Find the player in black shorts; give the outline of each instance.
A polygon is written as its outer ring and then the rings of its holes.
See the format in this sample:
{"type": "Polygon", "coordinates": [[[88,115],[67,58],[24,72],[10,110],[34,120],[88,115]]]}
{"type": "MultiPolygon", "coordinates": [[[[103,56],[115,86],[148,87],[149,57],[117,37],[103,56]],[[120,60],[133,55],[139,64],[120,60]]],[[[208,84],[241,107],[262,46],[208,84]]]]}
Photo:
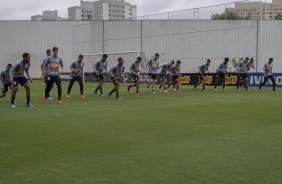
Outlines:
{"type": "Polygon", "coordinates": [[[79,55],[78,60],[73,62],[70,67],[69,69],[71,70],[70,83],[68,88],[67,97],[68,98],[72,97],[70,95],[70,94],[72,87],[75,81],[79,81],[78,82],[80,86],[80,98],[82,98],[84,99],[85,97],[83,93],[83,71],[84,63],[82,62],[83,60],[83,55],[79,55]]]}
{"type": "Polygon", "coordinates": [[[181,62],[179,59],[176,63],[176,64],[173,65],[170,70],[171,80],[167,87],[166,92],[170,91],[169,90],[170,85],[177,85],[176,92],[180,92],[179,88],[180,84],[179,76],[180,72],[180,66],[181,62]]]}
{"type": "Polygon", "coordinates": [[[6,68],[7,69],[2,70],[0,74],[0,88],[2,85],[2,95],[1,93],[0,98],[2,98],[6,96],[6,92],[8,92],[9,87],[13,92],[13,85],[11,85],[11,80],[9,72],[12,66],[12,64],[8,64],[6,68]]]}
{"type": "Polygon", "coordinates": [[[215,83],[214,89],[212,90],[217,91],[218,91],[217,88],[218,83],[221,81],[222,81],[223,85],[222,91],[223,89],[223,91],[227,91],[227,89],[225,87],[225,75],[227,75],[227,70],[228,66],[229,58],[225,58],[223,63],[220,64],[216,71],[217,79],[215,83]]]}
{"type": "Polygon", "coordinates": [[[110,70],[109,72],[111,80],[113,81],[114,86],[113,90],[109,93],[108,92],[108,97],[111,98],[112,94],[112,93],[116,92],[116,99],[118,100],[122,100],[122,99],[119,95],[119,78],[122,77],[123,77],[124,73],[125,67],[123,66],[124,60],[123,58],[119,58],[118,61],[118,63],[113,66],[110,70]]]}
{"type": "Polygon", "coordinates": [[[30,60],[30,56],[28,53],[24,53],[23,55],[23,59],[16,62],[16,63],[10,70],[10,78],[12,79],[11,83],[13,86],[11,101],[11,107],[14,108],[16,107],[14,102],[18,89],[18,84],[25,87],[26,91],[26,97],[27,101],[26,106],[29,107],[34,107],[30,102],[30,87],[28,82],[24,74],[26,71],[27,76],[31,83],[32,83],[32,80],[29,75],[30,60]]]}
{"type": "Polygon", "coordinates": [[[140,92],[139,91],[139,83],[140,85],[139,77],[139,73],[140,71],[139,66],[142,60],[142,59],[143,58],[139,57],[138,56],[136,60],[132,62],[131,67],[130,65],[129,70],[131,74],[132,79],[134,83],[133,85],[128,84],[128,91],[130,91],[130,88],[136,86],[136,94],[137,96],[141,96],[140,92]]]}
{"type": "Polygon", "coordinates": [[[203,85],[203,91],[206,91],[205,87],[206,81],[205,72],[210,71],[208,70],[210,65],[211,61],[209,58],[207,61],[208,62],[198,67],[198,70],[199,82],[197,82],[194,86],[194,90],[196,90],[196,87],[201,84],[203,85]]]}
{"type": "Polygon", "coordinates": [[[169,62],[171,63],[161,65],[160,68],[160,73],[159,73],[161,80],[162,81],[160,86],[159,87],[159,91],[162,92],[162,89],[160,88],[164,87],[164,92],[166,92],[167,75],[167,72],[170,71],[171,67],[176,63],[173,61],[169,62]]]}
{"type": "MultiPolygon", "coordinates": [[[[52,53],[50,49],[46,50],[46,54],[47,56],[42,60],[41,69],[41,73],[43,68],[43,67],[47,58],[50,56],[51,56],[52,53]]],[[[46,70],[48,69],[46,69],[44,72],[46,75],[46,77],[44,77],[43,81],[44,79],[44,83],[46,83],[47,79],[47,74],[46,73],[48,72],[46,70]]],[[[52,100],[54,99],[50,96],[48,96],[48,100],[52,100]]],[[[52,90],[53,86],[52,84],[50,91],[52,90]]]]}

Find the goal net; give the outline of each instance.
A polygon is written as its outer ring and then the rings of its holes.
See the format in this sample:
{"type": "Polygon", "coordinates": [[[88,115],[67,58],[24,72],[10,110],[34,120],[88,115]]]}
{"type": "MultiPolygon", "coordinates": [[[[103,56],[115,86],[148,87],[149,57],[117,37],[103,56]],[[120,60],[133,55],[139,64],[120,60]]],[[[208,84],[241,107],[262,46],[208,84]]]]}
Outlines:
{"type": "MultiPolygon", "coordinates": [[[[146,59],[145,54],[139,51],[127,51],[125,52],[119,52],[105,53],[87,54],[83,54],[84,58],[84,68],[83,73],[85,82],[86,81],[96,81],[94,76],[93,75],[93,68],[94,64],[97,60],[102,58],[103,54],[107,54],[108,56],[107,63],[107,67],[108,71],[109,71],[111,67],[117,63],[118,63],[118,58],[122,58],[124,59],[125,73],[124,81],[125,83],[128,78],[129,74],[129,68],[132,62],[136,60],[137,57],[141,57],[142,59],[140,69],[142,73],[144,70],[144,66],[146,62],[146,59]]],[[[109,81],[109,77],[107,76],[105,76],[105,81],[109,81]]]]}

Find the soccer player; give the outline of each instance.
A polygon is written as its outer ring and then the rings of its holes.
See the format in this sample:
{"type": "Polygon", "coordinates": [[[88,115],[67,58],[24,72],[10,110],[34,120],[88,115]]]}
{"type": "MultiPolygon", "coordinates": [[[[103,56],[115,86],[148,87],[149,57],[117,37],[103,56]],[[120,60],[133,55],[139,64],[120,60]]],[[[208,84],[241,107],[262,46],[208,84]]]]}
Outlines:
{"type": "Polygon", "coordinates": [[[108,74],[107,69],[107,58],[108,58],[107,54],[104,54],[101,59],[97,60],[94,64],[93,68],[94,74],[96,78],[97,81],[99,81],[99,85],[97,87],[94,92],[95,95],[98,95],[98,91],[100,88],[100,96],[106,96],[103,93],[102,87],[103,85],[104,77],[103,75],[106,71],[108,74]]]}
{"type": "Polygon", "coordinates": [[[227,90],[225,87],[225,75],[227,75],[227,70],[228,66],[229,58],[225,58],[223,63],[220,64],[216,71],[217,77],[217,81],[216,79],[215,85],[213,90],[215,91],[219,91],[217,89],[218,82],[219,83],[221,80],[223,84],[223,86],[222,90],[224,91],[228,91],[227,90]]]}
{"type": "Polygon", "coordinates": [[[109,99],[110,98],[112,97],[112,93],[116,92],[116,99],[118,100],[122,100],[122,99],[119,95],[119,78],[122,77],[123,77],[124,73],[125,67],[123,66],[124,60],[123,58],[118,58],[118,63],[116,64],[109,70],[110,78],[113,82],[114,86],[113,90],[108,94],[109,99]]]}
{"type": "Polygon", "coordinates": [[[146,63],[145,68],[146,71],[147,67],[148,66],[149,66],[148,68],[148,72],[150,81],[147,86],[146,88],[146,92],[148,92],[149,87],[152,83],[152,94],[155,94],[154,88],[157,78],[157,72],[159,68],[159,63],[158,58],[159,60],[159,55],[157,52],[154,57],[154,58],[151,59],[146,63]]]}
{"type": "Polygon", "coordinates": [[[61,66],[61,73],[65,72],[64,71],[64,65],[61,57],[58,56],[58,48],[54,46],[52,50],[53,54],[47,58],[44,65],[42,69],[42,73],[41,77],[45,77],[44,76],[47,78],[45,91],[45,95],[44,102],[47,103],[48,103],[48,99],[49,93],[52,88],[52,84],[53,86],[55,81],[58,91],[58,104],[62,104],[61,98],[62,92],[60,75],[60,71],[59,70],[61,66]],[[47,75],[45,74],[44,73],[45,69],[47,71],[47,75]]]}
{"type": "Polygon", "coordinates": [[[200,80],[194,85],[194,90],[196,90],[196,87],[201,84],[203,85],[203,89],[201,90],[206,91],[205,87],[206,81],[206,79],[205,74],[207,70],[209,73],[209,68],[211,61],[209,58],[206,63],[198,67],[198,75],[200,80]]]}
{"type": "Polygon", "coordinates": [[[11,83],[13,86],[11,101],[11,107],[13,108],[17,107],[15,105],[16,92],[17,94],[18,88],[18,84],[25,87],[26,93],[26,97],[27,101],[26,106],[29,107],[34,107],[30,102],[30,87],[28,82],[24,74],[26,72],[28,78],[31,83],[32,83],[32,79],[31,79],[29,74],[30,62],[30,54],[26,53],[23,54],[23,59],[16,62],[16,64],[10,69],[10,73],[11,83]]]}
{"type": "Polygon", "coordinates": [[[67,97],[68,98],[72,97],[70,95],[70,94],[72,87],[75,81],[79,81],[78,82],[80,86],[80,97],[84,99],[85,97],[83,93],[83,75],[83,69],[84,65],[83,60],[83,55],[79,55],[78,60],[73,62],[70,66],[69,70],[70,69],[71,70],[70,83],[68,88],[67,97]]]}
{"type": "Polygon", "coordinates": [[[240,62],[238,66],[239,76],[240,79],[237,86],[237,90],[240,90],[240,86],[243,82],[244,83],[244,87],[246,90],[247,92],[248,90],[248,63],[249,59],[247,56],[244,61],[240,62]]]}
{"type": "Polygon", "coordinates": [[[263,70],[265,71],[264,76],[264,81],[259,87],[260,91],[261,89],[261,87],[265,85],[269,78],[271,79],[273,86],[273,91],[276,91],[275,86],[275,80],[272,74],[273,62],[273,58],[269,58],[269,60],[264,66],[263,70]]]}
{"type": "Polygon", "coordinates": [[[179,76],[180,72],[180,66],[181,62],[179,59],[176,63],[176,64],[173,65],[170,70],[171,80],[166,89],[166,92],[170,91],[169,90],[170,85],[175,84],[173,85],[177,85],[176,90],[176,92],[180,92],[179,88],[180,84],[179,76]]]}
{"type": "Polygon", "coordinates": [[[162,89],[160,88],[164,87],[164,92],[168,92],[166,90],[166,85],[167,81],[166,76],[167,76],[167,72],[170,71],[171,67],[176,63],[173,61],[169,62],[171,63],[161,65],[160,68],[160,75],[162,83],[161,84],[158,89],[159,89],[160,92],[162,92],[162,89]]]}
{"type": "MultiPolygon", "coordinates": [[[[47,56],[42,60],[41,69],[41,73],[43,68],[43,67],[47,58],[50,56],[51,56],[52,53],[50,49],[46,50],[46,54],[47,56]]],[[[50,96],[48,96],[48,100],[52,100],[54,99],[50,96]]],[[[44,77],[44,83],[46,83],[47,79],[48,78],[44,77]]],[[[47,69],[49,68],[46,68],[44,72],[46,75],[47,76],[47,75],[46,72],[47,74],[47,69]]],[[[50,90],[51,91],[53,87],[53,83],[50,90]]]]}
{"type": "Polygon", "coordinates": [[[140,83],[139,78],[139,74],[140,70],[139,69],[139,65],[142,60],[142,58],[141,57],[137,57],[137,60],[133,61],[130,67],[129,66],[129,70],[131,74],[132,79],[134,83],[135,84],[131,85],[129,83],[128,87],[128,91],[130,91],[130,88],[136,86],[136,95],[139,96],[141,95],[139,91],[139,85],[140,83]]]}
{"type": "Polygon", "coordinates": [[[11,80],[9,72],[12,67],[12,64],[8,64],[6,68],[7,69],[2,70],[0,74],[0,85],[2,88],[2,95],[1,93],[0,98],[2,98],[6,96],[6,91],[7,93],[9,86],[10,88],[13,92],[13,85],[11,84],[11,80]]]}

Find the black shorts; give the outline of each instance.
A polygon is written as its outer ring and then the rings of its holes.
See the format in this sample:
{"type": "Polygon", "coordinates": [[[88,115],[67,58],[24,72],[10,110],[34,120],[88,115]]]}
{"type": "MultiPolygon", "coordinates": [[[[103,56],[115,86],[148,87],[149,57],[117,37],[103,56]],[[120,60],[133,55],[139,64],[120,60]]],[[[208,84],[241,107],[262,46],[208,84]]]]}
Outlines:
{"type": "Polygon", "coordinates": [[[113,82],[113,84],[116,80],[118,83],[119,79],[114,77],[110,77],[110,78],[113,82]]]}
{"type": "Polygon", "coordinates": [[[132,81],[135,83],[138,81],[139,81],[139,76],[137,74],[137,76],[133,74],[131,74],[132,81]]]}
{"type": "Polygon", "coordinates": [[[96,80],[97,81],[104,81],[104,75],[102,74],[98,74],[98,75],[97,77],[96,73],[94,73],[96,80]]]}
{"type": "Polygon", "coordinates": [[[172,81],[176,81],[179,77],[178,75],[173,75],[171,78],[172,81]]]}
{"type": "Polygon", "coordinates": [[[61,81],[60,76],[49,76],[49,74],[46,78],[46,84],[48,85],[52,85],[55,81],[56,85],[61,85],[61,81]]]}
{"type": "Polygon", "coordinates": [[[198,72],[198,76],[200,80],[204,80],[202,79],[206,77],[207,76],[203,73],[201,74],[199,73],[198,72]]]}
{"type": "Polygon", "coordinates": [[[19,83],[22,87],[25,83],[28,83],[27,79],[24,77],[21,77],[17,78],[13,78],[14,84],[14,86],[18,86],[19,83]]]}
{"type": "Polygon", "coordinates": [[[239,76],[240,80],[248,78],[248,75],[245,73],[240,73],[239,76]]]}
{"type": "Polygon", "coordinates": [[[82,82],[83,81],[81,76],[70,76],[70,82],[76,82],[74,81],[82,82]]]}
{"type": "Polygon", "coordinates": [[[156,80],[157,78],[157,74],[155,74],[149,73],[149,79],[151,79],[156,80]]]}
{"type": "Polygon", "coordinates": [[[218,76],[216,77],[222,79],[226,77],[224,76],[227,74],[223,73],[217,73],[216,75],[218,76]]]}
{"type": "Polygon", "coordinates": [[[45,75],[43,80],[45,84],[47,80],[47,76],[46,77],[45,75]]]}
{"type": "Polygon", "coordinates": [[[166,79],[166,74],[160,74],[160,77],[162,81],[166,79]]]}
{"type": "Polygon", "coordinates": [[[9,83],[7,84],[5,84],[2,89],[2,92],[7,92],[11,84],[9,83]]]}

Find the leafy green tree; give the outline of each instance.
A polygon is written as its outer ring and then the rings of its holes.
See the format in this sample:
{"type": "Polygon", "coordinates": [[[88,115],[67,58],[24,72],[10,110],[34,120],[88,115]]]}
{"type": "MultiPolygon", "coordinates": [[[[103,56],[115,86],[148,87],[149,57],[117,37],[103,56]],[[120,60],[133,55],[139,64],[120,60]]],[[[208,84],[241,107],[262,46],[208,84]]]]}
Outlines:
{"type": "Polygon", "coordinates": [[[232,11],[227,11],[221,14],[216,13],[211,15],[211,19],[214,20],[225,20],[226,17],[226,20],[246,20],[250,19],[250,15],[246,16],[241,16],[237,13],[232,11]]]}
{"type": "Polygon", "coordinates": [[[282,14],[280,13],[274,18],[277,20],[282,20],[282,14]]]}

